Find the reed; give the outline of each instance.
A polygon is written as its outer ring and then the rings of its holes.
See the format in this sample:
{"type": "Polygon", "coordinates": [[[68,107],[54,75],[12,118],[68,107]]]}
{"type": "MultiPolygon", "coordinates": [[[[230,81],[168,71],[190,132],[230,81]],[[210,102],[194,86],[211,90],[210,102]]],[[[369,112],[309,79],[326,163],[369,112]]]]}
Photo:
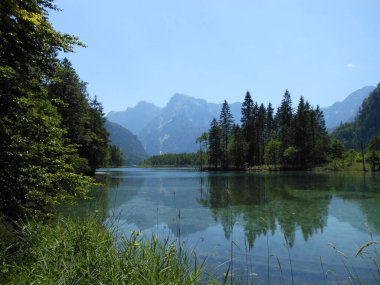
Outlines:
{"type": "Polygon", "coordinates": [[[81,222],[71,219],[59,219],[55,224],[43,225],[33,222],[20,226],[19,241],[14,246],[17,250],[17,255],[21,258],[7,265],[7,280],[3,280],[7,284],[138,284],[200,284],[202,268],[186,251],[180,250],[168,239],[160,241],[154,236],[147,241],[142,238],[139,232],[132,231],[129,237],[117,238],[110,231],[106,229],[95,219],[89,219],[81,222]]]}

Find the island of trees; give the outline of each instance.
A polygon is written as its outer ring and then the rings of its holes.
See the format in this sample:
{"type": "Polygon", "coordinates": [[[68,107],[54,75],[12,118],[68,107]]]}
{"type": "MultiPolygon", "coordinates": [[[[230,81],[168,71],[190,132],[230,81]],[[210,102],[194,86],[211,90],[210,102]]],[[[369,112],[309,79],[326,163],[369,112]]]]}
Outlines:
{"type": "Polygon", "coordinates": [[[376,107],[380,102],[380,84],[364,102],[355,122],[342,125],[330,136],[327,132],[323,113],[318,106],[314,108],[302,96],[299,100],[297,108],[293,111],[291,95],[288,90],[285,91],[281,104],[275,112],[271,103],[265,106],[254,101],[248,91],[245,96],[241,111],[242,115],[240,124],[235,123],[226,100],[222,106],[219,119],[214,118],[210,124],[210,129],[199,137],[195,143],[199,143],[198,165],[211,169],[220,169],[225,170],[232,169],[281,170],[310,169],[321,165],[334,170],[343,169],[357,162],[361,162],[365,171],[364,160],[368,162],[373,171],[379,169],[380,147],[380,140],[375,134],[380,134],[378,113],[376,107]]]}
{"type": "Polygon", "coordinates": [[[247,92],[242,105],[242,112],[241,125],[234,123],[227,101],[223,104],[219,119],[213,119],[208,133],[203,135],[200,139],[207,148],[208,158],[208,164],[215,168],[228,169],[232,167],[238,169],[266,165],[271,168],[276,169],[280,168],[301,169],[308,168],[318,164],[324,163],[329,152],[328,146],[329,138],[325,126],[323,114],[318,107],[314,108],[301,96],[297,110],[293,112],[291,94],[286,89],[282,102],[275,113],[271,103],[266,106],[254,102],[249,92],[247,92]]]}

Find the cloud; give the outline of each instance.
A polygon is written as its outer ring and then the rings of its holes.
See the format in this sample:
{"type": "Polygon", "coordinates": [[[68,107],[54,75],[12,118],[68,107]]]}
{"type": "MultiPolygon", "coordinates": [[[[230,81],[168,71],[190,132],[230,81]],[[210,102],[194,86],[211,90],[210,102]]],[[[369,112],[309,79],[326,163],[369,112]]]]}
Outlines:
{"type": "Polygon", "coordinates": [[[349,64],[346,64],[346,68],[352,69],[351,68],[355,67],[355,65],[351,63],[347,63],[349,64]]]}

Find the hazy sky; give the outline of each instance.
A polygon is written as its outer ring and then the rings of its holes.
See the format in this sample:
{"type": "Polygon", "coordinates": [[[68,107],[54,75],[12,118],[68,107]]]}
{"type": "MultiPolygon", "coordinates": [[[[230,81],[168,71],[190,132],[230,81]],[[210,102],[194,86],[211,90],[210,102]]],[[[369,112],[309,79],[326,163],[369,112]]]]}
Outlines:
{"type": "Polygon", "coordinates": [[[278,105],[285,90],[289,89],[296,103],[302,94],[313,105],[326,106],[343,99],[350,93],[366,85],[376,85],[380,80],[380,0],[372,0],[185,0],[57,0],[57,5],[64,11],[51,14],[51,20],[57,30],[79,36],[88,48],[76,48],[76,53],[67,55],[82,79],[87,82],[90,94],[96,94],[105,107],[105,111],[122,110],[144,100],[163,107],[174,93],[181,93],[219,103],[225,99],[229,102],[243,101],[246,90],[250,91],[255,101],[278,105]]]}

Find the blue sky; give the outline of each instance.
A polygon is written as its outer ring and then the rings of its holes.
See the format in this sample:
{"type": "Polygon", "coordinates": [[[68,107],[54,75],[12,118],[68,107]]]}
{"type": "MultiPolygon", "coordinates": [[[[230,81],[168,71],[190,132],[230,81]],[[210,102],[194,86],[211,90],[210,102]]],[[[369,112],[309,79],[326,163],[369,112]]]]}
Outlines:
{"type": "Polygon", "coordinates": [[[346,97],[350,93],[366,85],[377,85],[380,81],[380,38],[379,34],[380,20],[380,0],[321,0],[317,1],[295,0],[114,0],[107,1],[89,0],[57,0],[56,4],[64,11],[51,13],[51,20],[57,30],[78,36],[89,47],[76,49],[75,53],[66,55],[72,62],[81,78],[88,83],[88,89],[91,95],[97,95],[107,111],[123,110],[143,100],[163,107],[174,93],[181,93],[219,103],[225,99],[229,102],[243,101],[246,90],[250,91],[255,101],[279,105],[285,89],[289,89],[296,104],[301,94],[313,105],[327,106],[346,97]]]}

